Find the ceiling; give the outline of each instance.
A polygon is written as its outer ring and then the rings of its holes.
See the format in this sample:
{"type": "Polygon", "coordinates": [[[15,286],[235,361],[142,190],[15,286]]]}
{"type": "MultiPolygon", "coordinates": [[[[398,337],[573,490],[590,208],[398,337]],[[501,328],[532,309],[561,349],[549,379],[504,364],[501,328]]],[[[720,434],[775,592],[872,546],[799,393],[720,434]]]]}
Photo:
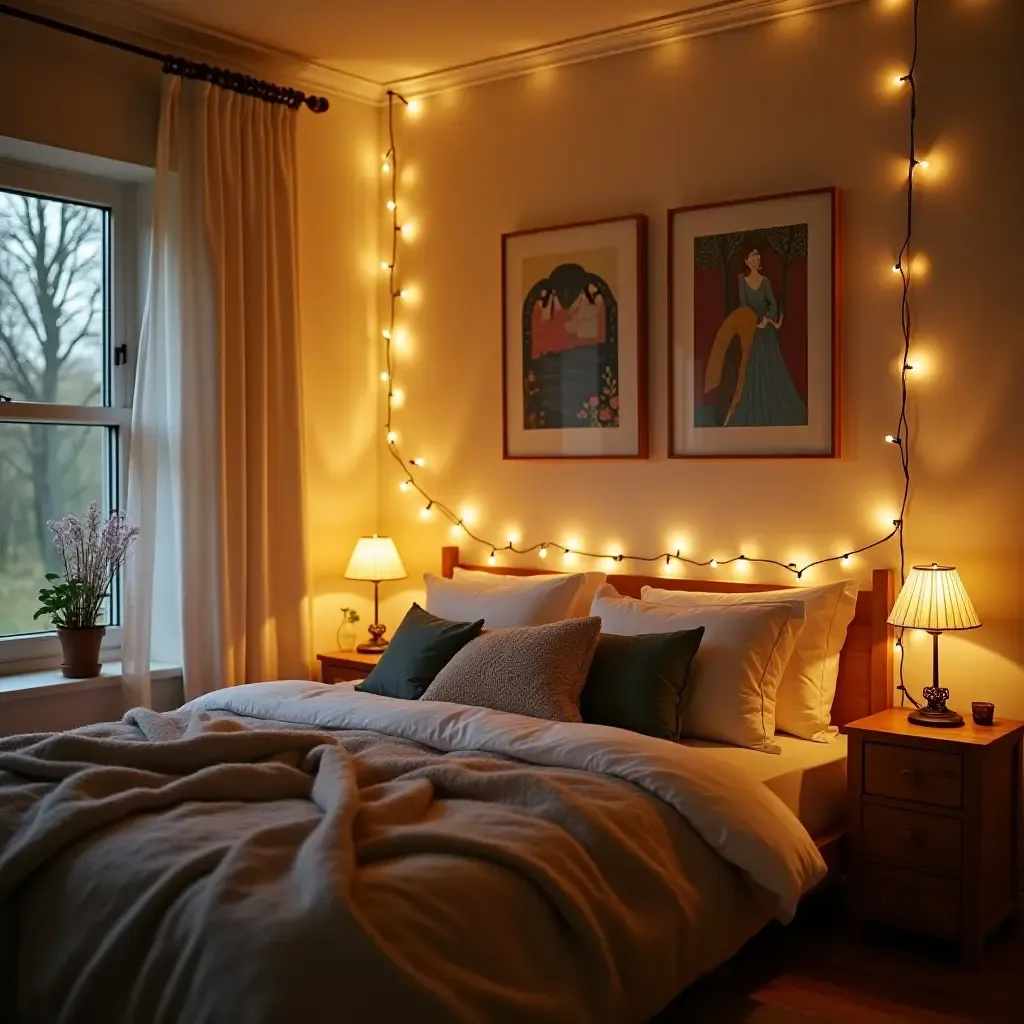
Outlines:
{"type": "Polygon", "coordinates": [[[740,0],[288,0],[131,0],[134,6],[147,8],[160,16],[269,46],[381,84],[422,75],[606,31],[673,14],[705,8],[722,9],[740,0]]]}

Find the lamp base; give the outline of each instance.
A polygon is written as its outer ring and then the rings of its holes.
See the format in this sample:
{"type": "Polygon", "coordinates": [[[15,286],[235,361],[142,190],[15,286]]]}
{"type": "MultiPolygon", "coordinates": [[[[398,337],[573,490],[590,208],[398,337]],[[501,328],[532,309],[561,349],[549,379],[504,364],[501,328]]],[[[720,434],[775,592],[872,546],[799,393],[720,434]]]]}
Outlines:
{"type": "Polygon", "coordinates": [[[945,708],[940,711],[932,711],[926,707],[911,711],[908,716],[908,720],[915,725],[944,728],[952,728],[964,726],[963,716],[956,712],[945,708]]]}
{"type": "Polygon", "coordinates": [[[369,641],[359,644],[356,649],[359,653],[376,654],[381,654],[386,648],[389,642],[383,638],[386,631],[386,626],[376,622],[368,627],[368,632],[370,637],[369,641]]]}

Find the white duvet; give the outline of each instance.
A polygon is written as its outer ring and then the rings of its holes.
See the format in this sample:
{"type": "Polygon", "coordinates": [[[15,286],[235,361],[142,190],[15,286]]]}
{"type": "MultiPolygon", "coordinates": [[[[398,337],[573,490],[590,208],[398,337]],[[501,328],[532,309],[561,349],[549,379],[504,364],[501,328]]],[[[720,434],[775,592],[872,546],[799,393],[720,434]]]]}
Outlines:
{"type": "Polygon", "coordinates": [[[383,731],[442,751],[487,751],[539,766],[575,769],[615,777],[638,786],[676,810],[714,851],[771,896],[771,911],[780,921],[790,921],[802,896],[826,876],[826,865],[810,835],[784,803],[761,784],[693,748],[606,726],[550,722],[488,709],[438,702],[412,702],[364,694],[349,687],[330,687],[308,682],[275,682],[221,690],[200,697],[185,707],[225,711],[244,716],[296,723],[318,728],[383,731]]]}
{"type": "Polygon", "coordinates": [[[545,722],[480,708],[394,700],[314,683],[256,684],[209,694],[168,715],[135,708],[119,723],[0,740],[0,1015],[6,1021],[58,1021],[62,1024],[279,1024],[326,1019],[497,1024],[640,1024],[662,1008],[687,984],[731,955],[773,915],[785,921],[826,869],[813,842],[789,810],[769,790],[690,748],[605,727],[545,722]]]}

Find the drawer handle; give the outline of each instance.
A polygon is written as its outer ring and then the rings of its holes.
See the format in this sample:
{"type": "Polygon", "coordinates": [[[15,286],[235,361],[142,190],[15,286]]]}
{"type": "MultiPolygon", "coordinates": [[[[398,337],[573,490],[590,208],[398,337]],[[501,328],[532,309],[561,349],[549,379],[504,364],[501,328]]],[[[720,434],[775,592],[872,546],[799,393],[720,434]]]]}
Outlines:
{"type": "Polygon", "coordinates": [[[905,844],[909,845],[915,841],[914,834],[909,830],[903,830],[900,834],[905,844]]]}
{"type": "Polygon", "coordinates": [[[900,776],[908,781],[914,781],[916,777],[917,773],[914,769],[905,768],[900,771],[900,776]]]}

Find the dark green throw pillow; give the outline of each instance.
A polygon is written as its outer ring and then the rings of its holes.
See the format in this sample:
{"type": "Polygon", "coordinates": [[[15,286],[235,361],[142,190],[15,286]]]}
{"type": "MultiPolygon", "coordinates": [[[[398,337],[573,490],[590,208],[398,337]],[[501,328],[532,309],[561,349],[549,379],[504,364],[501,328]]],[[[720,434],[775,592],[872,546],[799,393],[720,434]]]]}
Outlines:
{"type": "Polygon", "coordinates": [[[356,690],[396,698],[419,699],[438,673],[460,649],[480,634],[484,623],[483,619],[470,623],[449,621],[432,615],[414,603],[395,632],[393,638],[376,665],[364,681],[356,686],[356,690]]]}
{"type": "Polygon", "coordinates": [[[681,703],[692,663],[704,633],[704,626],[693,629],[667,633],[624,636],[602,633],[580,701],[580,711],[584,722],[612,726],[664,739],[679,739],[681,703]]]}

